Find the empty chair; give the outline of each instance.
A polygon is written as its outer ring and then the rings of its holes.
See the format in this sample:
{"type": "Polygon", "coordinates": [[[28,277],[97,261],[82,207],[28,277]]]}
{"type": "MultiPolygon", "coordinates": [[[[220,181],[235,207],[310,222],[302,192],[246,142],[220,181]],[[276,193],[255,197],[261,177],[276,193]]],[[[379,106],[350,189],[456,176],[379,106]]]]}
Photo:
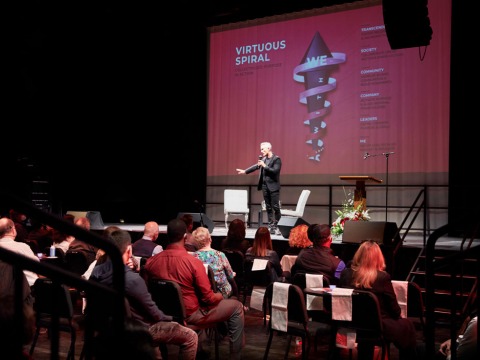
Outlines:
{"type": "Polygon", "coordinates": [[[301,193],[298,200],[295,210],[281,208],[281,216],[296,217],[303,217],[305,207],[311,191],[309,190],[304,189],[301,193]]]}
{"type": "Polygon", "coordinates": [[[59,331],[70,333],[70,345],[67,357],[67,360],[75,360],[75,354],[76,333],[78,326],[74,319],[74,312],[72,300],[70,292],[67,286],[57,283],[47,278],[38,278],[33,286],[33,292],[35,301],[33,306],[36,314],[36,329],[30,349],[30,355],[33,354],[41,328],[46,328],[50,333],[50,337],[59,339],[59,331]],[[58,319],[58,328],[55,324],[58,319]]]}
{"type": "Polygon", "coordinates": [[[224,206],[225,222],[225,226],[228,231],[228,220],[229,216],[239,215],[244,216],[245,221],[245,225],[247,225],[249,217],[248,196],[248,191],[240,189],[224,189],[224,206]]]}
{"type": "Polygon", "coordinates": [[[291,341],[294,336],[302,338],[302,359],[307,359],[313,341],[314,343],[316,352],[316,343],[319,339],[321,335],[331,336],[331,328],[329,324],[313,321],[309,321],[309,317],[306,310],[304,293],[297,285],[275,282],[269,285],[265,293],[266,306],[270,314],[269,329],[269,336],[264,355],[264,360],[268,359],[269,350],[275,333],[283,333],[288,335],[284,359],[288,358],[291,341]],[[272,312],[275,308],[272,304],[278,302],[275,296],[279,296],[279,300],[284,299],[286,314],[285,318],[286,322],[280,321],[281,317],[276,317],[272,312]],[[282,288],[286,291],[287,298],[285,298],[282,288]]]}

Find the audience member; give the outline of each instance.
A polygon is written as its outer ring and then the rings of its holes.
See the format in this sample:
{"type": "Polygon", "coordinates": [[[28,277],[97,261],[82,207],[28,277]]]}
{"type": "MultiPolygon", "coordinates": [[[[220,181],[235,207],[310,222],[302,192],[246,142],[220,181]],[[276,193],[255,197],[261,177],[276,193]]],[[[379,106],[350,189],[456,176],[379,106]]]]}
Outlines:
{"type": "MultiPolygon", "coordinates": [[[[148,259],[144,269],[148,277],[159,278],[176,281],[180,285],[186,310],[186,324],[199,325],[214,324],[226,322],[228,330],[230,345],[230,356],[232,360],[240,359],[245,340],[244,333],[244,312],[242,303],[235,299],[224,299],[221,293],[214,293],[202,262],[197,258],[188,254],[184,244],[186,235],[186,223],[180,219],[172,219],[167,225],[167,237],[168,244],[162,252],[148,259]]],[[[205,351],[203,344],[205,340],[205,332],[201,331],[200,352],[205,351]]]]}
{"type": "MultiPolygon", "coordinates": [[[[455,359],[460,360],[472,360],[477,359],[478,353],[478,327],[477,322],[478,316],[475,311],[472,315],[467,317],[460,328],[458,334],[456,341],[456,354],[455,359]]],[[[451,351],[451,339],[449,339],[440,344],[438,351],[435,357],[436,360],[451,360],[452,356],[451,351]]],[[[423,347],[420,349],[424,350],[423,347]]]]}
{"type": "MultiPolygon", "coordinates": [[[[94,267],[98,264],[100,264],[106,261],[108,257],[106,255],[105,251],[102,249],[98,249],[96,255],[95,260],[90,264],[88,268],[82,276],[84,278],[88,280],[90,277],[94,267]]],[[[110,237],[110,235],[115,231],[120,230],[122,229],[117,226],[112,225],[105,228],[102,233],[102,236],[106,238],[110,237]]]]}
{"type": "MultiPolygon", "coordinates": [[[[401,317],[401,310],[396,297],[391,280],[391,276],[385,271],[386,265],[384,257],[379,245],[373,241],[369,240],[363,242],[356,251],[352,260],[351,267],[345,268],[342,272],[338,286],[342,287],[358,289],[370,291],[376,295],[379,301],[382,316],[383,330],[383,334],[386,340],[391,342],[399,349],[399,359],[402,360],[406,359],[411,360],[417,359],[416,342],[416,331],[413,322],[409,319],[401,317]]],[[[358,344],[358,356],[362,359],[373,359],[373,349],[372,344],[358,344]]]]}
{"type": "Polygon", "coordinates": [[[25,242],[28,237],[29,232],[29,228],[27,226],[27,216],[24,214],[14,210],[15,209],[10,209],[9,214],[10,219],[14,222],[17,233],[17,235],[15,239],[15,241],[20,242],[25,242]]]}
{"type": "Polygon", "coordinates": [[[163,249],[162,246],[157,244],[156,241],[158,238],[160,230],[158,224],[154,221],[150,221],[145,223],[144,230],[142,238],[134,242],[132,246],[133,255],[139,257],[148,258],[164,250],[163,249]]]}
{"type": "MultiPolygon", "coordinates": [[[[5,217],[0,219],[0,246],[8,250],[25,256],[34,260],[39,261],[38,257],[33,252],[29,245],[25,243],[15,241],[16,235],[16,229],[13,220],[5,217]]],[[[38,277],[38,275],[33,272],[28,270],[24,270],[24,273],[30,286],[32,286],[38,277]]]]}
{"type": "Polygon", "coordinates": [[[205,264],[211,267],[213,271],[217,290],[221,292],[224,298],[229,298],[232,294],[232,289],[231,282],[234,281],[234,273],[227,258],[223,252],[211,248],[212,240],[208,229],[204,227],[198,227],[193,233],[193,241],[195,242],[198,249],[194,254],[194,256],[200,259],[205,264]]]}
{"type": "MultiPolygon", "coordinates": [[[[132,256],[131,236],[126,230],[116,230],[111,233],[110,237],[117,245],[120,250],[125,266],[125,294],[129,302],[132,318],[143,324],[149,331],[154,341],[154,345],[158,347],[162,343],[178,345],[180,347],[179,354],[179,359],[186,359],[195,360],[198,343],[198,337],[195,331],[183,325],[173,321],[172,316],[166,315],[157,307],[150,294],[144,280],[127,265],[132,256]]],[[[97,265],[93,270],[90,280],[95,281],[109,286],[113,286],[113,268],[111,260],[107,259],[104,263],[97,265]]]]}
{"type": "Polygon", "coordinates": [[[272,264],[271,282],[278,281],[282,275],[283,271],[281,266],[279,257],[276,251],[273,249],[270,231],[267,227],[259,227],[256,232],[254,238],[252,247],[248,248],[245,254],[245,260],[253,260],[256,258],[269,260],[272,264]]]}
{"type": "Polygon", "coordinates": [[[2,358],[16,360],[24,360],[31,359],[23,348],[23,347],[31,342],[33,338],[35,329],[35,319],[33,307],[34,300],[31,293],[31,289],[24,274],[21,278],[23,282],[22,291],[23,305],[21,309],[23,312],[23,324],[19,326],[15,317],[15,305],[16,273],[15,275],[16,268],[10,264],[0,260],[0,346],[2,358]]]}
{"type": "Polygon", "coordinates": [[[330,247],[332,239],[330,228],[327,224],[313,224],[308,227],[307,233],[308,239],[314,243],[312,247],[305,248],[300,251],[294,264],[291,269],[291,273],[292,279],[295,275],[295,273],[300,272],[316,274],[321,274],[328,279],[329,284],[337,284],[340,277],[341,272],[345,269],[345,265],[344,261],[335,256],[330,247]]]}
{"type": "MultiPolygon", "coordinates": [[[[84,253],[87,259],[87,264],[90,265],[96,258],[96,254],[98,249],[94,246],[83,241],[79,239],[75,238],[70,244],[69,248],[67,252],[72,251],[78,251],[84,253]]],[[[88,231],[90,230],[90,221],[85,217],[80,217],[75,220],[75,225],[76,225],[88,231]]]]}
{"type": "Polygon", "coordinates": [[[251,246],[250,242],[246,238],[246,229],[245,222],[240,219],[234,219],[229,225],[227,235],[222,241],[221,246],[221,251],[239,251],[245,255],[247,249],[251,246]]]}
{"type": "Polygon", "coordinates": [[[33,218],[31,220],[31,227],[27,239],[27,243],[35,243],[37,251],[34,251],[34,253],[42,252],[47,247],[51,246],[53,242],[53,229],[49,226],[46,225],[33,218]]]}
{"type": "Polygon", "coordinates": [[[289,244],[289,248],[287,250],[285,254],[290,255],[298,255],[303,248],[307,248],[313,245],[312,241],[308,238],[308,225],[304,224],[300,224],[292,228],[290,232],[288,240],[289,244]]]}
{"type": "Polygon", "coordinates": [[[186,223],[187,229],[185,243],[185,248],[190,252],[194,252],[198,249],[196,244],[193,238],[193,226],[194,228],[193,218],[192,214],[186,213],[180,218],[186,223]]]}

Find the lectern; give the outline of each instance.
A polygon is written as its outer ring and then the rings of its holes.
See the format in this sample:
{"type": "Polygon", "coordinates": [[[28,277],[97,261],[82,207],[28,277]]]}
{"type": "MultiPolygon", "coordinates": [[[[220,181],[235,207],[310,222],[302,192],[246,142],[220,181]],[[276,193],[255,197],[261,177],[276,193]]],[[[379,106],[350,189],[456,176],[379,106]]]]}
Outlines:
{"type": "Polygon", "coordinates": [[[354,206],[356,210],[360,204],[362,206],[362,210],[366,210],[366,191],[365,184],[366,182],[377,183],[381,183],[383,181],[371,176],[363,176],[359,175],[357,176],[339,176],[340,180],[350,181],[354,181],[356,184],[356,188],[354,192],[354,206]]]}

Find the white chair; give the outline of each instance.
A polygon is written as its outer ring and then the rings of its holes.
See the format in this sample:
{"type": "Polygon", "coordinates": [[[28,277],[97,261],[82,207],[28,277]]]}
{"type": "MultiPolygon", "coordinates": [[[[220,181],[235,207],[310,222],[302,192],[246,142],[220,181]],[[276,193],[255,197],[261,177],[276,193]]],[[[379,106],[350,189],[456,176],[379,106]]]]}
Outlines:
{"type": "Polygon", "coordinates": [[[244,215],[245,221],[245,226],[247,226],[249,216],[248,199],[248,191],[240,189],[224,189],[224,206],[225,222],[225,226],[228,231],[228,217],[232,215],[244,215]]]}
{"type": "Polygon", "coordinates": [[[282,208],[280,209],[281,213],[281,216],[298,217],[303,217],[304,211],[306,204],[306,203],[311,192],[310,190],[305,190],[304,188],[301,193],[298,201],[295,210],[284,209],[282,208]]]}

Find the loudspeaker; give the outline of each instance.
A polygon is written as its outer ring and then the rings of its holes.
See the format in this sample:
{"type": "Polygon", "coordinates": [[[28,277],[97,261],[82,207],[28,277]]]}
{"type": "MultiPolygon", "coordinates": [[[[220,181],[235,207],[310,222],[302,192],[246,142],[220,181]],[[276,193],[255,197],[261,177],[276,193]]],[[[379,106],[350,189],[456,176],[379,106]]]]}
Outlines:
{"type": "Polygon", "coordinates": [[[204,227],[208,228],[209,232],[212,233],[214,228],[214,224],[212,220],[204,213],[179,212],[177,215],[177,218],[181,218],[184,214],[188,214],[192,215],[193,223],[193,230],[203,225],[204,227]]]}
{"type": "Polygon", "coordinates": [[[425,46],[429,45],[433,33],[428,15],[427,0],[383,0],[382,3],[383,16],[386,33],[391,49],[400,49],[414,47],[425,46]]]}
{"type": "Polygon", "coordinates": [[[401,240],[398,231],[397,224],[393,222],[371,221],[345,221],[344,230],[342,237],[342,243],[360,243],[365,240],[373,240],[380,244],[391,245],[401,240]]]}
{"type": "Polygon", "coordinates": [[[292,217],[282,216],[279,221],[277,225],[281,233],[284,238],[288,239],[291,229],[296,226],[302,224],[311,225],[300,217],[292,217]]]}

